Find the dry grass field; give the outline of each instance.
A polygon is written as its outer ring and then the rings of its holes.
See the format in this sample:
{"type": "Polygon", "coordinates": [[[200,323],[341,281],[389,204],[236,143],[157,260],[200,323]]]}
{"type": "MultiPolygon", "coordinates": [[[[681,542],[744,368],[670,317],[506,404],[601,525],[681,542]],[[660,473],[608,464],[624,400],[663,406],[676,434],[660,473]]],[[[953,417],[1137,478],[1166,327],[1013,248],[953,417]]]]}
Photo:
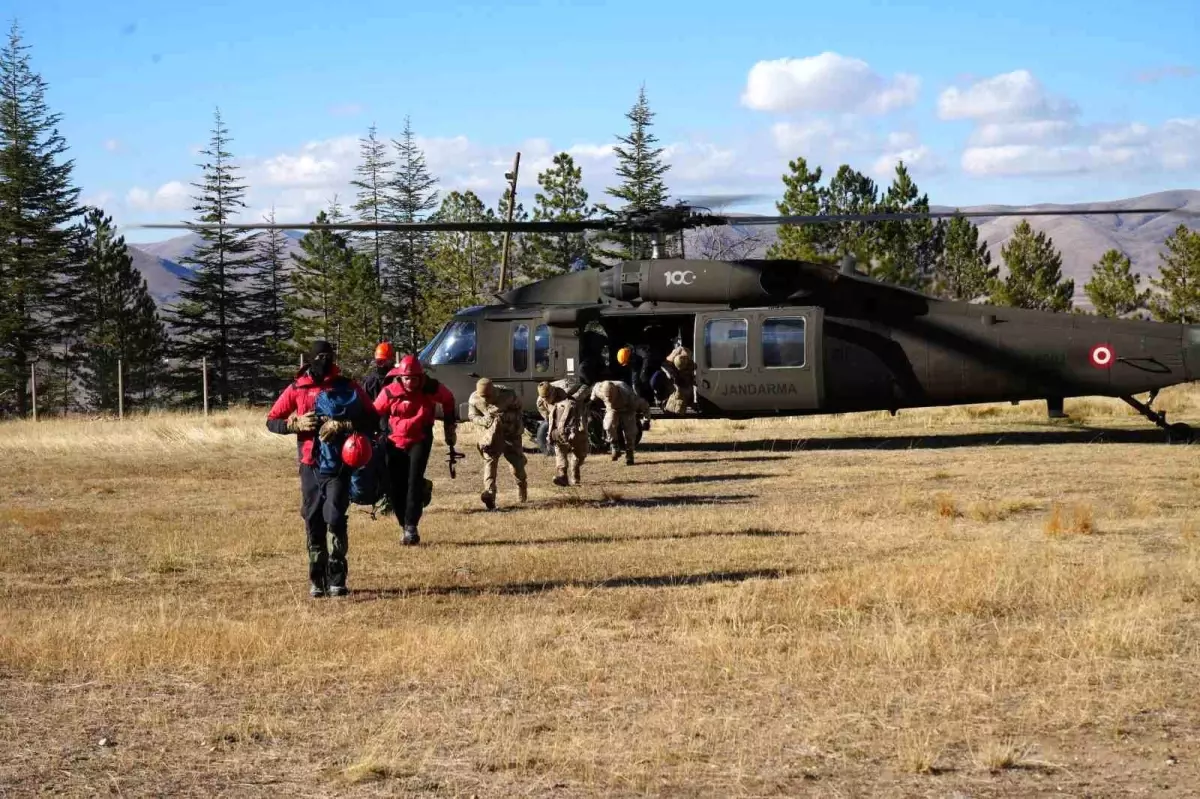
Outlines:
{"type": "MultiPolygon", "coordinates": [[[[518,510],[510,476],[501,471],[501,508],[489,515],[479,501],[478,456],[463,433],[468,459],[450,482],[439,443],[429,472],[437,484],[418,548],[401,548],[396,520],[353,511],[349,598],[309,600],[293,441],[266,432],[261,412],[0,424],[0,603],[0,794],[306,796],[1180,796],[1200,793],[1200,501],[1200,447],[1164,445],[1161,432],[1115,400],[1068,400],[1069,421],[1047,421],[1044,403],[789,420],[656,423],[634,467],[594,457],[578,490],[553,487],[553,460],[530,454],[531,502],[518,510]]],[[[1159,397],[1172,420],[1200,424],[1200,390],[1189,387],[1159,397]]]]}

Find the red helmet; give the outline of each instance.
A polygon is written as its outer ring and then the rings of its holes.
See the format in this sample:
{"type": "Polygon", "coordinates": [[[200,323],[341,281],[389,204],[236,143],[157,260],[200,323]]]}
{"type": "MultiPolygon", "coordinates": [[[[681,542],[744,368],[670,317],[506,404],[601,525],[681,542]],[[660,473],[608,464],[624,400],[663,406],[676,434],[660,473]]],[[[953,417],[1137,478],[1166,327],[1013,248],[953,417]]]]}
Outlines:
{"type": "Polygon", "coordinates": [[[372,456],[372,448],[369,439],[361,433],[353,432],[347,438],[342,447],[342,459],[343,463],[353,469],[357,469],[369,463],[372,456]]]}
{"type": "Polygon", "coordinates": [[[387,378],[406,377],[419,377],[425,374],[421,363],[415,355],[409,354],[400,359],[399,364],[388,372],[387,378]]]}
{"type": "Polygon", "coordinates": [[[390,342],[384,341],[377,346],[374,353],[375,360],[380,361],[391,361],[394,357],[394,352],[390,342]]]}

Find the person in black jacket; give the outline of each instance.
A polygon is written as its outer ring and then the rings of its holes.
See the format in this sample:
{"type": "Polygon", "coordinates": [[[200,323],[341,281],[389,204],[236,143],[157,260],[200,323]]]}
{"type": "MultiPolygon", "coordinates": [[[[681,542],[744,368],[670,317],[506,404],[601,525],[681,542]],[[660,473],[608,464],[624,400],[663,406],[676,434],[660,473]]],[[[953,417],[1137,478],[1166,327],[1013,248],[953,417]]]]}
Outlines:
{"type": "Polygon", "coordinates": [[[393,349],[389,342],[385,341],[379,344],[375,350],[373,364],[362,381],[362,386],[372,401],[377,397],[389,380],[386,375],[395,366],[395,357],[393,349]]]}

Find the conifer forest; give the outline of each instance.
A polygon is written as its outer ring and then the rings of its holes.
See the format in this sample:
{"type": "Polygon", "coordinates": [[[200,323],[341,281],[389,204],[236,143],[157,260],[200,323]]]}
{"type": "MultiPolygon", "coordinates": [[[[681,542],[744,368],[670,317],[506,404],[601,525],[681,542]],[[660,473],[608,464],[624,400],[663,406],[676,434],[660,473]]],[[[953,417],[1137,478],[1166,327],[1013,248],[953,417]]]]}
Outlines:
{"type": "MultiPolygon", "coordinates": [[[[61,116],[47,105],[46,88],[15,23],[0,50],[0,417],[30,415],[35,397],[39,414],[109,413],[156,407],[199,408],[206,370],[209,407],[268,403],[295,374],[300,355],[316,337],[332,341],[348,371],[362,372],[379,340],[391,340],[400,351],[418,351],[458,308],[487,303],[497,291],[504,236],[471,232],[308,232],[292,255],[281,231],[201,230],[199,245],[181,263],[188,271],[176,301],[161,307],[153,300],[109,212],[82,205],[67,142],[57,129],[61,116]]],[[[994,263],[976,225],[964,218],[896,222],[781,227],[765,257],[834,263],[851,253],[872,277],[942,297],[1048,310],[1150,318],[1170,322],[1200,322],[1200,233],[1181,225],[1166,239],[1159,276],[1144,286],[1124,253],[1111,249],[1095,264],[1084,290],[1092,309],[1073,308],[1074,282],[1062,274],[1062,257],[1052,240],[1022,220],[994,263]]],[[[374,126],[362,134],[352,199],[333,197],[312,222],[504,221],[509,216],[508,190],[493,209],[471,190],[444,190],[429,169],[410,122],[397,138],[381,138],[374,126]]],[[[670,202],[670,167],[653,131],[655,115],[644,88],[633,102],[615,142],[617,169],[609,181],[610,205],[588,197],[581,168],[563,151],[531,186],[519,187],[512,220],[580,221],[670,202]]],[[[789,162],[777,207],[780,214],[823,214],[929,210],[930,204],[902,161],[886,187],[845,163],[829,176],[799,155],[789,162]]],[[[650,255],[642,236],[571,234],[512,234],[507,261],[510,286],[650,255]]],[[[191,222],[235,221],[246,207],[247,186],[237,166],[236,138],[217,109],[193,184],[191,222]]],[[[754,235],[733,228],[703,231],[687,258],[744,258],[754,247],[754,235]]],[[[679,255],[679,242],[668,245],[666,257],[679,255]]]]}

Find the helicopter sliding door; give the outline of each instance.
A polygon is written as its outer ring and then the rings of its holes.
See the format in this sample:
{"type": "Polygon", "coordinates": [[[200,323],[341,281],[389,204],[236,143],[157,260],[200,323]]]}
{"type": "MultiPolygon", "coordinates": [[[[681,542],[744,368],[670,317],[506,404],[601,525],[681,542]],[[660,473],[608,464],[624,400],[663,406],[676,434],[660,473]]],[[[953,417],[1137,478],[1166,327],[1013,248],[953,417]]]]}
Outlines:
{"type": "Polygon", "coordinates": [[[536,400],[536,384],[544,380],[553,380],[556,372],[556,361],[551,327],[540,320],[515,320],[509,324],[509,348],[507,382],[527,406],[532,406],[536,400]]]}
{"type": "Polygon", "coordinates": [[[820,333],[822,314],[821,308],[804,307],[726,311],[696,314],[695,349],[697,369],[697,391],[702,407],[732,414],[815,410],[820,407],[820,333]]]}

